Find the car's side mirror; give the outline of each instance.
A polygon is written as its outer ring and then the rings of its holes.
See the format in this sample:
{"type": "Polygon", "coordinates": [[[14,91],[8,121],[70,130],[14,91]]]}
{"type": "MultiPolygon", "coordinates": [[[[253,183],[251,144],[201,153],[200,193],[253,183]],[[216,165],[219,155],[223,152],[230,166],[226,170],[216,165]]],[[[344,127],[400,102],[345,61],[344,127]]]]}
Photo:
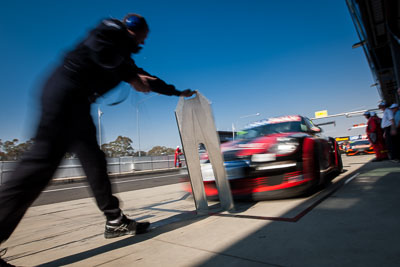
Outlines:
{"type": "Polygon", "coordinates": [[[319,127],[315,127],[317,126],[311,128],[311,130],[312,133],[321,133],[322,131],[323,130],[319,127]]]}

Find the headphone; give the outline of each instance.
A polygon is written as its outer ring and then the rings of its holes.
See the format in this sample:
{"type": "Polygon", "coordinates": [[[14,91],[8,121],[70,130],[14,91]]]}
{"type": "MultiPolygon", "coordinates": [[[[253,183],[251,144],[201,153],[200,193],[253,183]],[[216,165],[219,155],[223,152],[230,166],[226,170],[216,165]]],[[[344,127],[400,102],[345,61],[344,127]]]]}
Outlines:
{"type": "Polygon", "coordinates": [[[129,16],[123,20],[128,29],[132,30],[136,30],[142,28],[144,26],[143,23],[144,20],[136,16],[132,15],[133,16],[129,16]]]}

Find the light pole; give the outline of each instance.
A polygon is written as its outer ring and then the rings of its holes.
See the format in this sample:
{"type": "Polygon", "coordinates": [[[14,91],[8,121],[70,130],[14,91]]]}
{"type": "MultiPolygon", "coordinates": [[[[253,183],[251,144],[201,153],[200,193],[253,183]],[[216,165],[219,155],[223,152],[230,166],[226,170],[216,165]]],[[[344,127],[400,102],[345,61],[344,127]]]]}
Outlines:
{"type": "MultiPolygon", "coordinates": [[[[261,114],[258,112],[254,114],[244,115],[240,116],[239,119],[241,119],[254,116],[258,116],[261,114]]],[[[235,126],[233,122],[232,124],[232,135],[234,141],[235,139],[235,126]]],[[[236,123],[236,128],[238,128],[238,120],[236,123]]]]}
{"type": "Polygon", "coordinates": [[[98,123],[99,139],[99,143],[100,149],[102,144],[101,128],[101,117],[103,114],[103,113],[100,109],[100,104],[98,107],[98,123]]]}
{"type": "Polygon", "coordinates": [[[142,101],[137,102],[136,107],[136,113],[137,131],[138,145],[139,157],[141,157],[140,141],[140,137],[139,118],[139,105],[145,101],[153,97],[158,95],[159,94],[155,94],[148,97],[141,100],[142,101]]]}

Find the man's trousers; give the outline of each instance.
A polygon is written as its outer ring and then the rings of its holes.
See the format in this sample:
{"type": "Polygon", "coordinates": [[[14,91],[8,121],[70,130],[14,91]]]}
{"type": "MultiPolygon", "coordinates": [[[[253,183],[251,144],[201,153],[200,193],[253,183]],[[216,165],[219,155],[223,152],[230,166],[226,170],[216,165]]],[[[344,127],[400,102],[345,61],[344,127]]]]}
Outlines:
{"type": "Polygon", "coordinates": [[[44,86],[41,96],[41,115],[33,145],[29,151],[24,154],[12,175],[0,188],[0,243],[8,239],[29,207],[40,194],[50,181],[65,153],[70,152],[76,154],[79,158],[98,206],[108,219],[116,219],[120,214],[119,201],[112,193],[111,183],[107,174],[105,155],[99,148],[96,137],[96,129],[90,113],[91,104],[88,98],[87,90],[81,86],[79,81],[73,79],[67,71],[61,67],[53,73],[44,86]]]}

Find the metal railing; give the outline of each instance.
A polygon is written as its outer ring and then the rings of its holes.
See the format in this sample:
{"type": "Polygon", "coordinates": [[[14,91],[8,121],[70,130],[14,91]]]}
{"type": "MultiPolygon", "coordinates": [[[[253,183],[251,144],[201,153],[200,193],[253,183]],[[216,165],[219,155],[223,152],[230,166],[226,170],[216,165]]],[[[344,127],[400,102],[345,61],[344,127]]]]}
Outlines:
{"type": "MultiPolygon", "coordinates": [[[[164,156],[155,156],[131,157],[107,158],[107,168],[109,174],[117,174],[134,173],[138,171],[155,170],[174,168],[174,155],[168,155],[164,156]]],[[[80,159],[64,159],[61,163],[54,175],[53,178],[64,178],[79,177],[86,176],[79,160],[80,159]]],[[[0,184],[4,183],[11,175],[17,165],[17,161],[0,161],[0,184]]],[[[183,156],[181,156],[182,165],[185,166],[185,161],[183,156]]]]}

